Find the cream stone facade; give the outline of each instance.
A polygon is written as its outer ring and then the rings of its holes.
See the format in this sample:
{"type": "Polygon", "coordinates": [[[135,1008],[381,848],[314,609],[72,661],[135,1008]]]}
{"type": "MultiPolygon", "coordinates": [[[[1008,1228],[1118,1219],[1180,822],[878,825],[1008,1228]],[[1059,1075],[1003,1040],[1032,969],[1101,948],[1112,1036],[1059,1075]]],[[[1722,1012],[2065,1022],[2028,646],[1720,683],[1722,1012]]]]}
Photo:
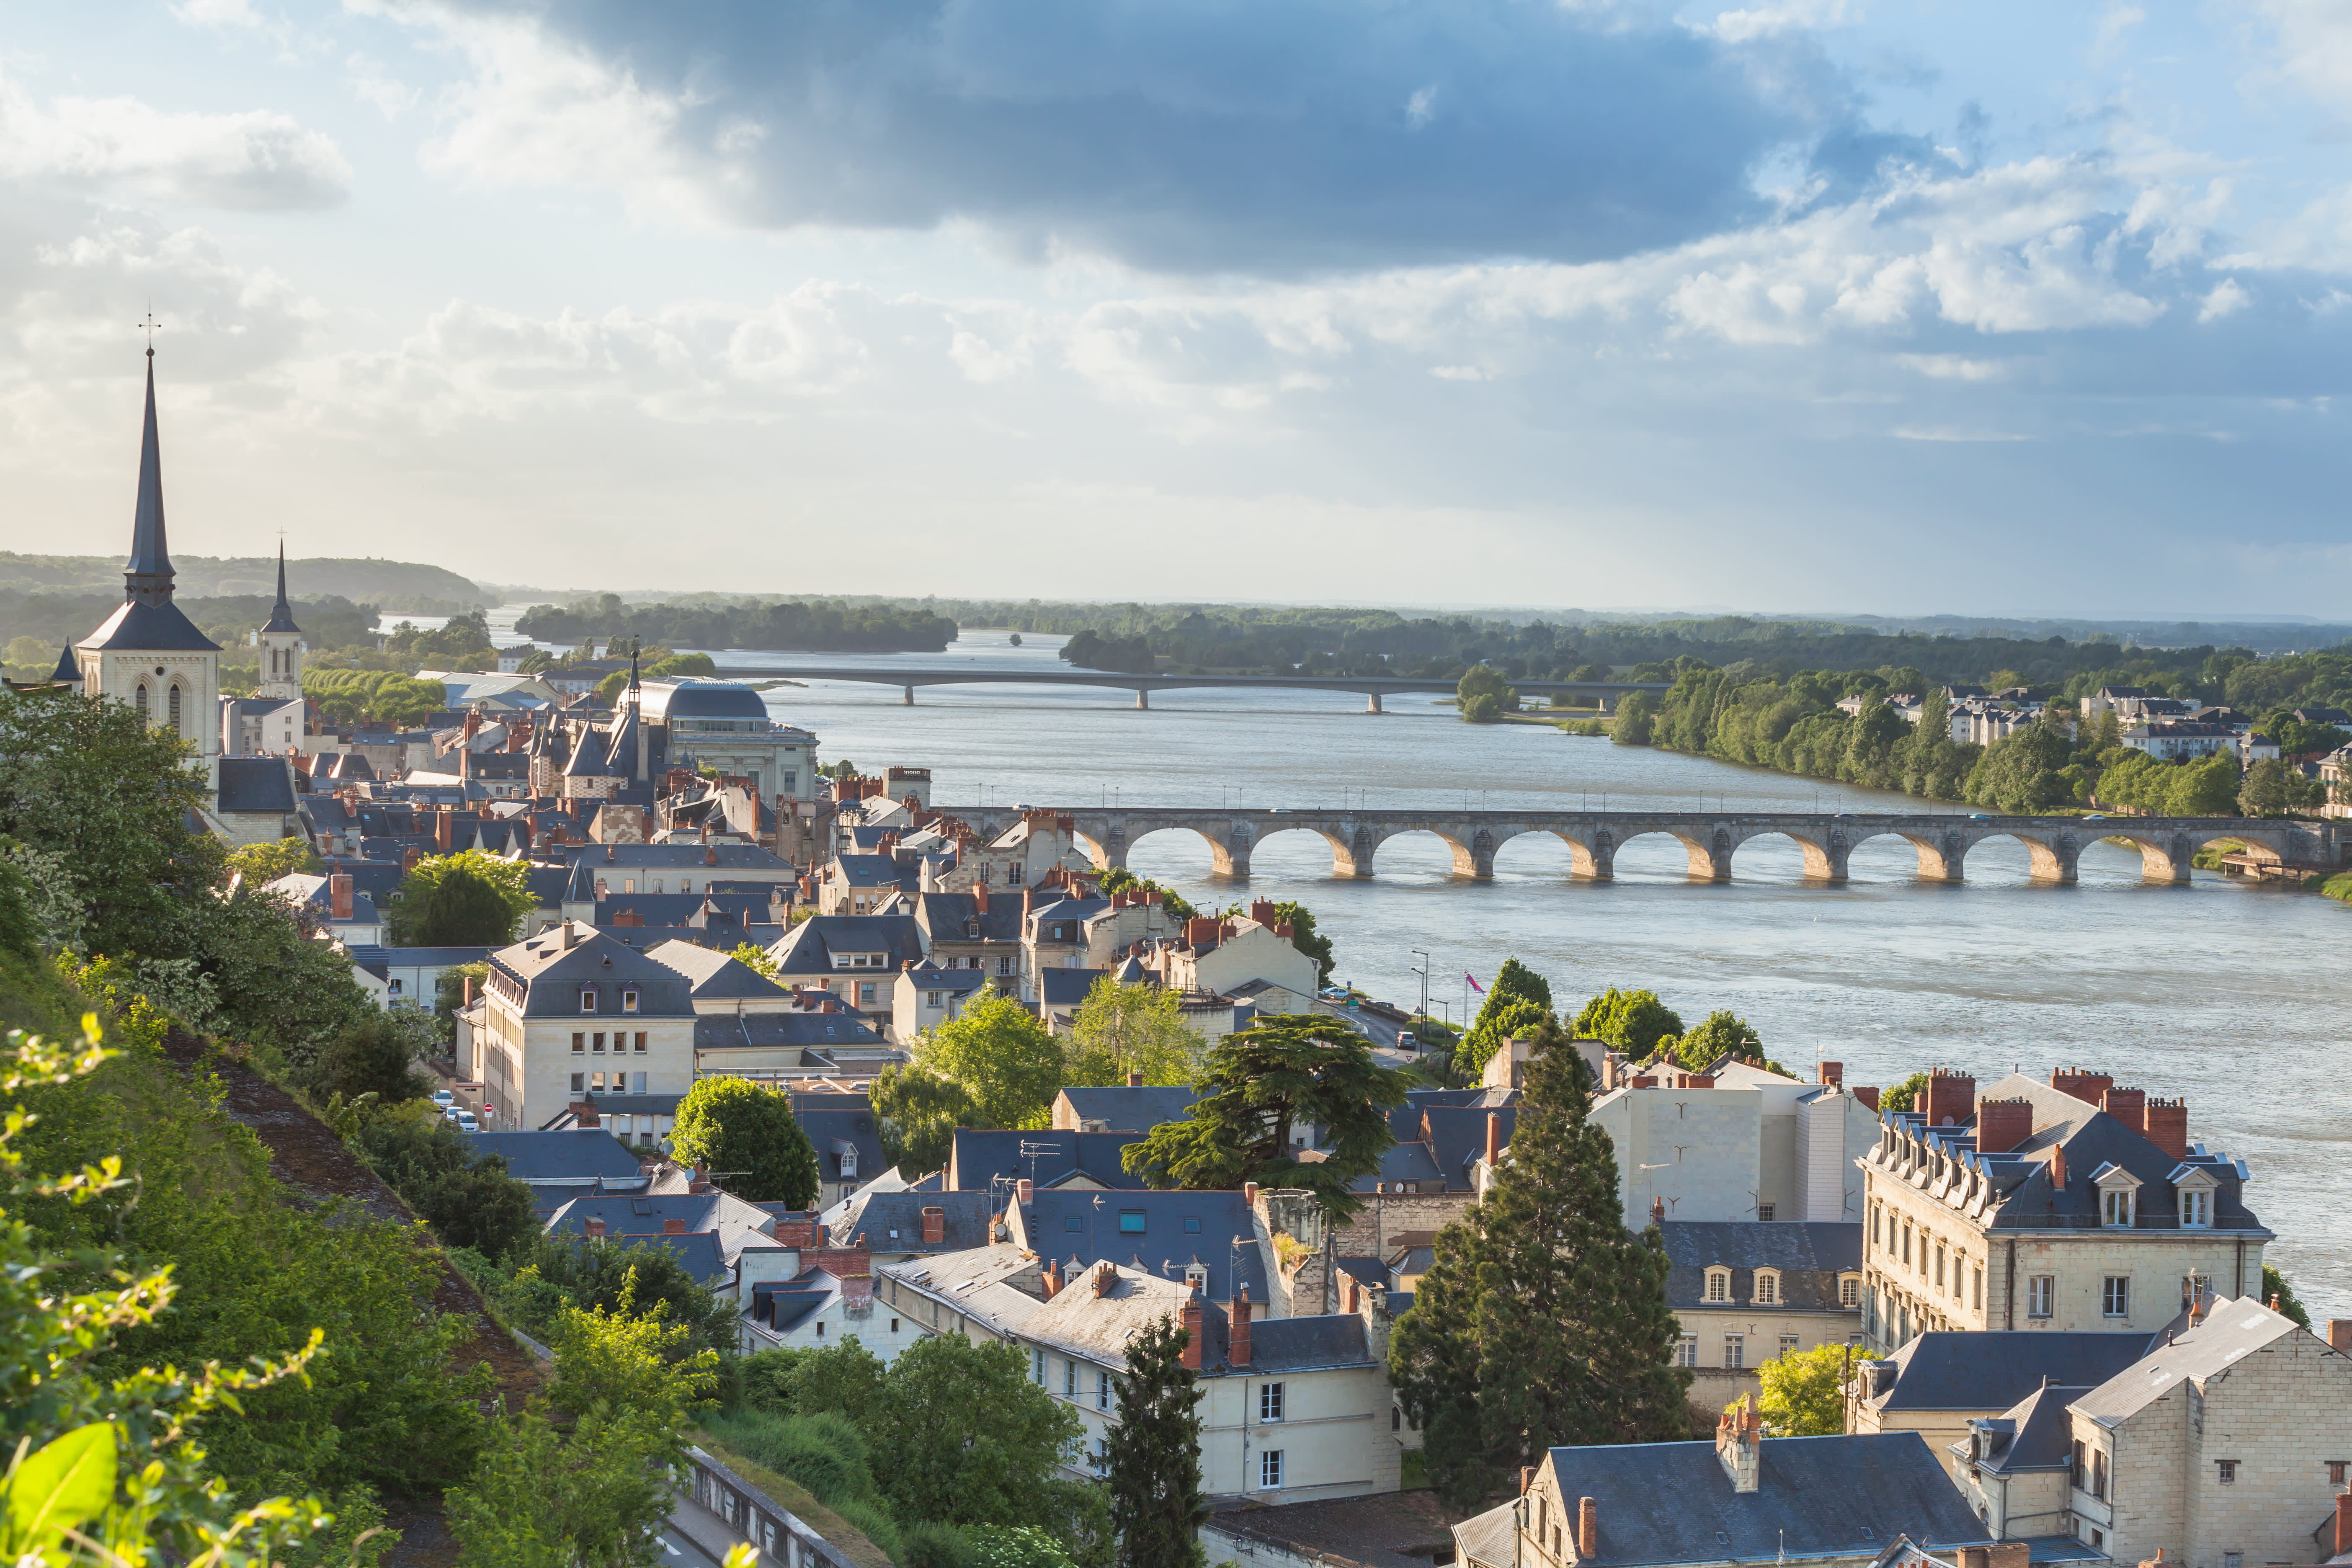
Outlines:
{"type": "Polygon", "coordinates": [[[1977,1093],[1969,1080],[1950,1079],[1953,1109],[1887,1114],[1879,1143],[1858,1162],[1864,1180],[1864,1334],[1874,1350],[1890,1351],[1929,1329],[2155,1332],[2185,1310],[2192,1278],[2228,1296],[2258,1289],[2269,1231],[2242,1206],[2242,1164],[2185,1144],[2185,1110],[2176,1137],[2168,1114],[2179,1110],[2086,1075],[2057,1075],[2112,1102],[2112,1110],[2017,1075],[1977,1093]],[[2161,1143],[2144,1131],[2155,1115],[2161,1143]]]}
{"type": "Polygon", "coordinates": [[[585,925],[567,921],[490,955],[479,1021],[473,1032],[471,1070],[494,1128],[536,1131],[588,1094],[684,1095],[695,1080],[695,1013],[688,978],[585,925]]]}
{"type": "Polygon", "coordinates": [[[1609,1133],[1619,1156],[1621,1196],[1628,1226],[1640,1230],[1659,1204],[1667,1220],[1853,1222],[1862,1218],[1862,1179],[1853,1162],[1878,1140],[1877,1117],[1864,1100],[1833,1082],[1810,1085],[1753,1068],[1736,1068],[1720,1077],[1673,1072],[1633,1076],[1594,1100],[1591,1120],[1609,1133]]]}

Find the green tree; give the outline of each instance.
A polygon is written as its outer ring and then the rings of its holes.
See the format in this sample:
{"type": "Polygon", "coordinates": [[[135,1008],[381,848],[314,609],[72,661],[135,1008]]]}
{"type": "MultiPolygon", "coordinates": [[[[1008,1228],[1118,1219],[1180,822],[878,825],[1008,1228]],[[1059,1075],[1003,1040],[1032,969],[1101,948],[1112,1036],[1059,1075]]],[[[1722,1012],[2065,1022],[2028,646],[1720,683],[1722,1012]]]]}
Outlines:
{"type": "Polygon", "coordinates": [[[1589,1122],[1588,1074],[1564,1033],[1553,1026],[1530,1058],[1509,1152],[1488,1193],[1437,1237],[1433,1260],[1391,1340],[1389,1374],[1407,1414],[1424,1434],[1427,1474],[1441,1496],[1457,1508],[1474,1505],[1554,1445],[1660,1442],[1686,1433],[1685,1373],[1668,1363],[1679,1329],[1666,1304],[1667,1258],[1656,1227],[1636,1237],[1622,1224],[1615,1153],[1607,1134],[1589,1122]]]}
{"type": "Polygon", "coordinates": [[[881,1395],[888,1368],[853,1335],[841,1343],[803,1352],[787,1377],[792,1408],[802,1415],[833,1411],[856,1417],[867,1411],[881,1395]]]}
{"type": "Polygon", "coordinates": [[[1570,1026],[1574,1037],[1604,1040],[1633,1059],[1645,1060],[1654,1055],[1661,1037],[1682,1035],[1684,1026],[1679,1016],[1662,1002],[1654,992],[1644,990],[1626,992],[1613,986],[1589,1000],[1570,1026]]]}
{"type": "Polygon", "coordinates": [[[877,1117],[886,1154],[902,1174],[919,1175],[945,1169],[952,1152],[952,1134],[955,1128],[985,1126],[971,1096],[959,1085],[924,1070],[919,1064],[884,1067],[870,1089],[870,1101],[877,1117]]]}
{"type": "Polygon", "coordinates": [[[1181,1363],[1181,1352],[1190,1336],[1172,1318],[1164,1317],[1138,1332],[1125,1346],[1127,1370],[1119,1389],[1119,1420],[1108,1439],[1111,1522],[1121,1546],[1121,1562],[1130,1568],[1199,1568],[1206,1560],[1194,1534],[1210,1512],[1202,1496],[1198,1376],[1181,1363]]]}
{"type": "Polygon", "coordinates": [[[423,859],[406,874],[392,900],[387,917],[394,943],[406,946],[502,946],[512,941],[523,917],[538,905],[529,885],[530,866],[477,850],[465,850],[453,855],[423,859]]]}
{"type": "Polygon", "coordinates": [[[900,1517],[961,1524],[1039,1524],[1039,1500],[1058,1491],[1057,1467],[1083,1436],[1081,1422],[1029,1376],[1026,1352],[1013,1343],[977,1343],[959,1333],[920,1338],[895,1359],[883,1385],[856,1419],[868,1440],[873,1471],[900,1517]]]}
{"type": "Polygon", "coordinates": [[[2263,1293],[2265,1300],[2274,1304],[2277,1310],[2307,1331],[2311,1325],[2308,1312],[2300,1301],[2288,1279],[2275,1266],[2265,1262],[2263,1272],[2263,1293]]]}
{"type": "Polygon", "coordinates": [[[1928,1085],[1930,1075],[1923,1070],[1913,1074],[1885,1090],[1881,1096],[1880,1106],[1883,1110],[1902,1112],[1922,1109],[1919,1102],[1928,1085]]]}
{"type": "Polygon", "coordinates": [[[1464,719],[1475,722],[1491,722],[1504,713],[1517,710],[1517,697],[1501,672],[1481,663],[1473,666],[1464,673],[1457,684],[1457,697],[1464,719]]]}
{"type": "Polygon", "coordinates": [[[1123,1166],[1156,1187],[1230,1192],[1247,1183],[1312,1191],[1337,1223],[1345,1223],[1361,1205],[1348,1184],[1377,1170],[1393,1139],[1385,1111],[1404,1102],[1411,1079],[1405,1073],[1378,1066],[1367,1043],[1335,1019],[1316,1014],[1275,1016],[1226,1037],[1212,1049],[1197,1100],[1185,1120],[1161,1124],[1122,1151],[1123,1166]],[[1293,1145],[1292,1128],[1312,1124],[1324,1130],[1325,1144],[1318,1161],[1303,1161],[1293,1145]]]}
{"type": "Polygon", "coordinates": [[[1197,911],[1190,903],[1155,881],[1139,876],[1123,867],[1116,867],[1103,872],[1098,881],[1099,891],[1106,897],[1120,892],[1138,893],[1160,892],[1164,911],[1171,921],[1180,923],[1193,917],[1197,911]]]}
{"type": "Polygon", "coordinates": [[[526,1250],[540,1234],[541,1223],[530,1187],[511,1176],[501,1155],[478,1153],[464,1134],[426,1102],[367,1118],[352,1142],[364,1159],[431,1227],[446,1247],[466,1247],[495,1260],[526,1250]]]}
{"type": "Polygon", "coordinates": [[[318,1087],[325,1092],[340,1094],[350,1100],[371,1094],[385,1105],[418,1099],[429,1092],[429,1084],[416,1068],[415,1032],[388,1012],[380,1012],[343,1030],[335,1037],[325,1054],[318,1087]]]}
{"type": "Polygon", "coordinates": [[[1178,994],[1163,987],[1122,984],[1108,974],[1095,983],[1085,1000],[1073,1015],[1064,1048],[1064,1085],[1117,1086],[1126,1083],[1130,1073],[1141,1074],[1143,1083],[1158,1086],[1188,1084],[1197,1079],[1207,1047],[1204,1038],[1182,1020],[1178,994]]]}
{"type": "Polygon", "coordinates": [[[1760,1037],[1752,1026],[1727,1010],[1717,1010],[1675,1041],[1671,1051],[1675,1059],[1685,1071],[1704,1071],[1725,1055],[1760,1061],[1765,1059],[1760,1037]]]}
{"type": "Polygon", "coordinates": [[[766,949],[755,943],[743,942],[731,949],[729,955],[767,978],[775,979],[779,973],[778,963],[766,949]]]}
{"type": "Polygon", "coordinates": [[[1630,746],[1652,744],[1659,705],[1655,696],[1648,692],[1634,692],[1627,695],[1620,703],[1611,731],[1612,743],[1630,746]]]}
{"type": "Polygon", "coordinates": [[[2018,730],[1986,749],[1969,774],[1964,790],[1968,802],[2013,815],[2036,815],[2074,804],[2074,783],[2064,775],[2074,758],[2074,742],[2060,724],[2046,718],[2018,730]]]}
{"type": "Polygon", "coordinates": [[[2228,752],[2218,752],[2174,769],[2164,806],[2170,815],[2187,816],[2211,816],[2235,815],[2240,784],[2236,758],[2228,752]]]}
{"type": "Polygon", "coordinates": [[[1548,981],[1515,958],[1507,956],[1487,990],[1475,1019],[1458,1044],[1454,1055],[1455,1073],[1465,1079],[1475,1079],[1504,1039],[1525,1036],[1551,1015],[1552,998],[1548,981]]]}
{"type": "Polygon", "coordinates": [[[780,1202],[796,1209],[811,1206],[820,1194],[820,1173],[814,1147],[795,1119],[788,1097],[740,1078],[717,1076],[698,1079],[679,1105],[671,1133],[672,1154],[680,1163],[726,1173],[725,1186],[735,1195],[754,1203],[780,1202]]]}
{"type": "Polygon", "coordinates": [[[988,1125],[1007,1129],[1043,1128],[1048,1124],[1052,1101],[1063,1086],[1059,1045],[1033,1014],[1013,998],[998,993],[992,984],[982,988],[956,1017],[940,1024],[917,1040],[915,1060],[926,1072],[961,1086],[988,1125]]]}
{"type": "Polygon", "coordinates": [[[257,886],[293,873],[317,874],[321,866],[308,839],[297,837],[239,847],[226,854],[226,870],[241,875],[246,882],[257,886]]]}
{"type": "Polygon", "coordinates": [[[1851,1348],[1842,1344],[1824,1344],[1810,1352],[1783,1353],[1764,1363],[1759,1369],[1761,1394],[1757,1406],[1769,1436],[1838,1436],[1845,1431],[1843,1387],[1850,1363],[1851,1348]]]}
{"type": "Polygon", "coordinates": [[[1334,949],[1330,939],[1318,933],[1315,916],[1305,905],[1295,900],[1286,900],[1276,905],[1275,924],[1289,924],[1292,929],[1292,946],[1317,962],[1318,984],[1328,983],[1335,965],[1334,949]]]}

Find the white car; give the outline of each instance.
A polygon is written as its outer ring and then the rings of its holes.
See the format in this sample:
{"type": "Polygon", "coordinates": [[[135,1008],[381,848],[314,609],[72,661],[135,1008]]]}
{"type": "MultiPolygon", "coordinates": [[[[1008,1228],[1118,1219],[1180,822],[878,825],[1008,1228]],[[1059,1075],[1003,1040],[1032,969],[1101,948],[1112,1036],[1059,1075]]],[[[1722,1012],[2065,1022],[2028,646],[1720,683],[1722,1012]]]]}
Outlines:
{"type": "Polygon", "coordinates": [[[460,1131],[469,1133],[478,1131],[478,1126],[477,1117],[473,1111],[460,1109],[456,1111],[455,1120],[460,1131]]]}
{"type": "Polygon", "coordinates": [[[437,1089],[431,1096],[431,1101],[445,1114],[455,1109],[455,1094],[447,1089],[437,1089]]]}

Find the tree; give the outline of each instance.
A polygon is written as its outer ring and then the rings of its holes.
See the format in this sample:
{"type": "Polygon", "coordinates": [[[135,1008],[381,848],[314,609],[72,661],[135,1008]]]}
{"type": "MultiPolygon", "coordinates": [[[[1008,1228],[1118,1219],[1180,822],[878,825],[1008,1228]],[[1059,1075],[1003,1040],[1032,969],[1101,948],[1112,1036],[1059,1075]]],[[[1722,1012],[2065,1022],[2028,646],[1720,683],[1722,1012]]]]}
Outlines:
{"type": "Polygon", "coordinates": [[[1456,1074],[1466,1079],[1475,1078],[1505,1039],[1524,1036],[1550,1016],[1552,1001],[1549,982],[1513,957],[1507,957],[1488,989],[1475,1019],[1458,1043],[1454,1060],[1456,1074]]]}
{"type": "Polygon", "coordinates": [[[469,1248],[495,1260],[525,1250],[540,1234],[541,1223],[530,1188],[509,1174],[503,1156],[478,1153],[466,1136],[428,1104],[419,1103],[366,1119],[352,1142],[363,1158],[433,1229],[445,1247],[469,1248]]]}
{"type": "Polygon", "coordinates": [[[1517,698],[1500,671],[1480,662],[1464,673],[1457,684],[1457,697],[1464,719],[1473,722],[1491,722],[1506,712],[1517,710],[1517,698]]]}
{"type": "Polygon", "coordinates": [[[1286,1015],[1225,1037],[1212,1049],[1197,1099],[1185,1120],[1161,1124],[1122,1151],[1122,1165],[1155,1187],[1229,1192],[1253,1181],[1265,1187],[1304,1189],[1314,1193],[1335,1222],[1345,1223],[1361,1205],[1348,1184],[1376,1171],[1393,1140],[1385,1110],[1404,1102],[1411,1079],[1405,1073],[1378,1066],[1367,1043],[1335,1019],[1318,1015],[1286,1015]],[[1292,1129],[1308,1123],[1325,1130],[1320,1161],[1303,1161],[1293,1144],[1292,1129]]]}
{"type": "Polygon", "coordinates": [[[838,1344],[803,1352],[786,1378],[792,1409],[803,1415],[833,1410],[855,1417],[867,1410],[881,1393],[888,1369],[853,1335],[838,1344]]]}
{"type": "Polygon", "coordinates": [[[2309,1330],[2310,1318],[2287,1279],[2275,1266],[2266,1262],[2263,1267],[2262,1289],[2265,1301],[2274,1303],[2277,1310],[2301,1327],[2309,1330]]]}
{"type": "Polygon", "coordinates": [[[738,1077],[707,1077],[697,1080],[678,1107],[671,1134],[672,1153],[678,1162],[725,1173],[728,1191],[753,1203],[780,1202],[796,1209],[813,1205],[820,1192],[819,1168],[814,1147],[793,1116],[789,1098],[738,1077]]]}
{"type": "Polygon", "coordinates": [[[1119,1389],[1119,1420],[1108,1439],[1111,1521],[1120,1544],[1121,1562],[1132,1568],[1201,1568],[1205,1555],[1193,1536],[1210,1512],[1201,1495],[1199,1377],[1181,1361],[1189,1335],[1173,1319],[1164,1317],[1137,1333],[1126,1345],[1127,1372],[1119,1389]]]}
{"type": "Polygon", "coordinates": [[[2236,758],[2229,752],[2218,752],[2176,769],[2167,795],[2166,808],[2170,815],[2187,816],[2210,816],[2235,815],[2240,784],[2236,758]]]}
{"type": "Polygon", "coordinates": [[[1098,879],[1099,891],[1106,897],[1123,891],[1132,894],[1160,892],[1164,910],[1169,919],[1180,924],[1194,916],[1194,907],[1179,896],[1152,880],[1139,877],[1124,867],[1115,867],[1104,872],[1098,879]]]}
{"type": "Polygon", "coordinates": [[[958,1126],[975,1127],[984,1125],[970,1095],[961,1086],[926,1071],[917,1064],[884,1067],[870,1089],[870,1101],[877,1117],[886,1154],[903,1174],[920,1175],[945,1169],[952,1152],[952,1132],[958,1126]]]}
{"type": "Polygon", "coordinates": [[[529,889],[529,866],[476,850],[423,859],[407,873],[393,898],[388,915],[394,942],[406,946],[502,946],[512,941],[523,917],[537,906],[537,897],[529,889]]]}
{"type": "Polygon", "coordinates": [[[257,886],[293,873],[317,874],[321,866],[308,839],[297,837],[247,846],[228,852],[226,868],[243,877],[245,882],[257,886]]]}
{"type": "Polygon", "coordinates": [[[765,948],[752,942],[742,942],[730,951],[729,956],[745,964],[768,979],[775,979],[779,973],[778,963],[765,948]]]}
{"type": "Polygon", "coordinates": [[[1201,1035],[1182,1021],[1179,995],[1164,987],[1122,984],[1108,974],[1095,983],[1085,1000],[1073,1015],[1064,1051],[1064,1085],[1122,1085],[1130,1074],[1140,1074],[1144,1083],[1156,1086],[1188,1084],[1197,1079],[1207,1044],[1201,1035]]]}
{"type": "Polygon", "coordinates": [[[1315,916],[1305,905],[1293,900],[1276,904],[1275,924],[1289,924],[1292,929],[1292,946],[1317,962],[1318,984],[1328,983],[1335,965],[1334,951],[1330,938],[1318,934],[1315,916]]]}
{"type": "Polygon", "coordinates": [[[1635,1060],[1645,1060],[1654,1054],[1660,1037],[1683,1034],[1681,1017],[1661,1001],[1654,992],[1644,990],[1623,992],[1613,986],[1588,1002],[1570,1026],[1574,1037],[1603,1039],[1635,1060]]]}
{"type": "Polygon", "coordinates": [[[1027,1353],[1012,1343],[976,1343],[960,1333],[920,1338],[897,1358],[882,1385],[856,1419],[869,1442],[872,1469],[900,1517],[961,1524],[1026,1524],[1039,1522],[1039,1499],[1051,1495],[1061,1461],[1084,1435],[1080,1421],[1029,1376],[1027,1353]]]}
{"type": "Polygon", "coordinates": [[[992,984],[983,987],[957,1016],[937,1026],[916,1042],[916,1062],[929,1074],[958,1084],[971,1097],[975,1111],[992,1126],[1011,1129],[1046,1127],[1053,1100],[1061,1088],[1061,1053],[1056,1042],[1034,1015],[1013,997],[999,994],[992,984]]]}
{"type": "Polygon", "coordinates": [[[1564,1032],[1548,1028],[1529,1061],[1510,1150],[1487,1194],[1437,1237],[1433,1260],[1391,1340],[1389,1373],[1407,1414],[1424,1433],[1427,1473],[1443,1499],[1468,1508],[1558,1445],[1661,1441],[1685,1435],[1685,1373],[1668,1363],[1679,1329],[1666,1304],[1667,1258],[1656,1226],[1635,1237],[1622,1224],[1615,1152],[1606,1133],[1589,1122],[1588,1074],[1564,1032]]]}
{"type": "Polygon", "coordinates": [[[340,1094],[352,1100],[369,1094],[386,1105],[420,1098],[429,1092],[429,1085],[415,1068],[415,1035],[400,1018],[380,1011],[338,1034],[325,1053],[317,1087],[324,1092],[340,1094]]]}
{"type": "Polygon", "coordinates": [[[1717,1010],[1671,1045],[1671,1056],[1685,1071],[1704,1071],[1726,1054],[1746,1059],[1765,1059],[1759,1036],[1752,1026],[1727,1010],[1717,1010]]]}
{"type": "Polygon", "coordinates": [[[1638,691],[1627,695],[1620,704],[1611,732],[1613,743],[1624,745],[1650,745],[1654,738],[1655,720],[1659,706],[1656,697],[1649,692],[1638,691]]]}
{"type": "Polygon", "coordinates": [[[1909,1111],[1920,1109],[1919,1100],[1927,1088],[1930,1074],[1920,1070],[1883,1091],[1880,1101],[1881,1110],[1891,1111],[1909,1111]]]}
{"type": "Polygon", "coordinates": [[[1845,1431],[1843,1389],[1851,1357],[1850,1346],[1826,1343],[1810,1352],[1783,1353],[1760,1366],[1761,1394],[1758,1407],[1769,1436],[1838,1436],[1845,1431]]]}

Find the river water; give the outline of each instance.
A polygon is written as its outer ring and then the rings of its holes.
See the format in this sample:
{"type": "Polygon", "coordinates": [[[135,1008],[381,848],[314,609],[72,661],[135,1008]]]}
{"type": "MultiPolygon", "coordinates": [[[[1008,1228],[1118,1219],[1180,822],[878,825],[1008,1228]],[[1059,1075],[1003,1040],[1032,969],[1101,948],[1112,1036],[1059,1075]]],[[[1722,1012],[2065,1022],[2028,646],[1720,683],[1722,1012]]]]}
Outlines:
{"type": "MultiPolygon", "coordinates": [[[[1909,845],[1882,837],[1854,850],[1848,885],[1808,883],[1796,845],[1772,837],[1739,848],[1729,884],[1692,883],[1680,844],[1653,836],[1621,847],[1613,883],[1571,882],[1565,845],[1532,835],[1503,847],[1491,884],[1455,879],[1445,846],[1426,834],[1387,842],[1368,881],[1334,879],[1327,846],[1296,830],[1259,840],[1247,885],[1213,880],[1205,845],[1188,832],[1156,835],[1131,847],[1129,865],[1202,904],[1260,897],[1307,902],[1335,945],[1339,977],[1410,1006],[1422,994],[1413,948],[1430,952],[1433,1009],[1463,1016],[1465,971],[1484,983],[1512,954],[1545,976],[1568,1011],[1607,985],[1654,989],[1689,1023],[1726,1006],[1755,1025],[1771,1055],[1805,1076],[1816,1059],[1843,1060],[1849,1084],[1885,1084],[1932,1066],[1992,1077],[2080,1065],[2189,1105],[2191,1138],[2247,1162],[2250,1205],[2280,1237],[2272,1252],[2315,1316],[2352,1315],[2352,1229],[2345,1079],[2352,1065],[2352,971],[2342,961],[2352,906],[2311,895],[2248,886],[2200,872],[2189,888],[2143,885],[2137,852],[2092,845],[2073,888],[2033,883],[2023,846],[1999,839],[1970,851],[1961,886],[1921,883],[1909,845]]],[[[992,686],[920,688],[908,708],[898,688],[844,682],[772,689],[770,708],[869,773],[894,763],[931,767],[938,804],[1308,805],[1547,806],[1603,801],[1653,808],[1921,810],[1917,801],[1528,726],[1468,726],[1428,698],[1390,697],[1381,716],[1345,694],[1209,690],[1155,693],[1143,711],[1127,691],[992,686]]],[[[970,631],[943,656],[723,655],[723,663],[1063,669],[1056,637],[970,631]]]]}

